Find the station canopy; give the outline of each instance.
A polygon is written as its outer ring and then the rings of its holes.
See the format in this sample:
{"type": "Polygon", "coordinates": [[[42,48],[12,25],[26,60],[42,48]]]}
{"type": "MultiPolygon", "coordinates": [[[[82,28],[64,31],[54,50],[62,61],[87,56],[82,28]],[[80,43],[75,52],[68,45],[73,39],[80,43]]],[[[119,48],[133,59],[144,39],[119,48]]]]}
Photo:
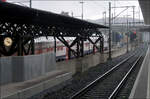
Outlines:
{"type": "Polygon", "coordinates": [[[63,32],[65,31],[69,33],[72,32],[72,33],[76,33],[82,30],[82,32],[85,32],[89,30],[91,31],[92,29],[94,30],[100,28],[109,28],[107,27],[102,25],[89,22],[79,19],[71,17],[58,14],[57,14],[50,12],[45,11],[32,8],[22,6],[5,2],[0,2],[0,22],[9,22],[17,24],[37,25],[41,27],[45,26],[50,27],[52,27],[59,28],[61,32],[62,30],[63,32]]]}
{"type": "Polygon", "coordinates": [[[150,0],[139,0],[139,2],[142,12],[144,19],[144,21],[146,25],[150,25],[150,0]]]}

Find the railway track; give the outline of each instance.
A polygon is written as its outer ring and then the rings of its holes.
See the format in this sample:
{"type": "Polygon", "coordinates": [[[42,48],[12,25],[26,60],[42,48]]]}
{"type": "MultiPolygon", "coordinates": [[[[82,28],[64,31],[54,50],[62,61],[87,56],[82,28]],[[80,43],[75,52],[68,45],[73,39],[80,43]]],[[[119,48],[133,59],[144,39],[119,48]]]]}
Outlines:
{"type": "Polygon", "coordinates": [[[80,90],[71,96],[70,99],[97,99],[95,98],[100,99],[114,99],[130,75],[130,74],[134,69],[141,58],[141,57],[143,53],[141,54],[142,51],[140,50],[136,52],[132,55],[131,55],[127,58],[122,61],[112,68],[102,75],[100,76],[95,80],[80,90]]]}
{"type": "MultiPolygon", "coordinates": [[[[127,65],[131,64],[129,65],[127,70],[125,69],[121,71],[123,71],[125,70],[124,76],[125,75],[136,60],[137,59],[139,58],[140,53],[145,52],[147,51],[143,51],[147,49],[146,48],[143,44],[143,46],[140,46],[135,50],[123,55],[113,59],[112,61],[107,61],[106,63],[102,64],[100,64],[92,68],[85,72],[81,75],[77,75],[68,81],[56,86],[52,88],[50,88],[38,94],[31,97],[29,98],[32,99],[83,99],[81,98],[88,99],[96,99],[98,96],[98,99],[99,99],[103,98],[108,99],[108,98],[111,94],[114,91],[115,87],[113,88],[107,97],[103,97],[107,91],[104,93],[101,92],[101,94],[97,93],[98,94],[88,94],[88,90],[89,91],[94,88],[94,86],[98,85],[100,83],[104,82],[105,78],[108,78],[114,72],[120,68],[124,67],[124,68],[126,67],[122,66],[123,64],[127,65]],[[101,77],[104,76],[105,74],[105,77],[101,77]],[[109,72],[111,73],[108,73],[109,72]],[[66,85],[63,85],[64,84],[66,85]],[[86,94],[88,95],[85,95],[86,94]]],[[[124,88],[122,88],[122,89],[119,87],[121,90],[119,93],[117,99],[120,99],[120,97],[124,97],[125,94],[129,94],[124,91],[124,88]],[[123,95],[120,95],[121,94],[123,95]]],[[[101,91],[106,91],[104,89],[108,87],[104,84],[101,84],[102,87],[100,87],[101,91]]],[[[117,86],[119,83],[121,81],[121,77],[120,76],[120,81],[117,82],[118,84],[114,85],[117,86]]],[[[131,82],[133,83],[132,75],[130,78],[132,79],[131,82]]],[[[130,83],[130,88],[131,90],[132,86],[130,83]]],[[[142,63],[143,56],[141,59],[140,59],[142,63]]],[[[135,66],[139,68],[140,68],[140,64],[139,66],[135,66]]],[[[134,70],[131,75],[135,72],[134,70]]],[[[109,79],[108,81],[108,86],[109,84],[109,79]]],[[[93,90],[91,93],[94,92],[93,90]]],[[[129,89],[127,88],[126,88],[127,90],[129,89]]],[[[137,68],[136,70],[138,71],[137,68]]],[[[110,87],[111,89],[111,84],[110,87]]],[[[124,85],[122,86],[125,87],[124,85]]],[[[99,90],[97,91],[100,92],[99,90]]],[[[143,55],[144,57],[144,54],[143,55]]],[[[127,86],[128,88],[128,85],[127,86]]],[[[109,93],[109,90],[108,91],[109,93]]]]}

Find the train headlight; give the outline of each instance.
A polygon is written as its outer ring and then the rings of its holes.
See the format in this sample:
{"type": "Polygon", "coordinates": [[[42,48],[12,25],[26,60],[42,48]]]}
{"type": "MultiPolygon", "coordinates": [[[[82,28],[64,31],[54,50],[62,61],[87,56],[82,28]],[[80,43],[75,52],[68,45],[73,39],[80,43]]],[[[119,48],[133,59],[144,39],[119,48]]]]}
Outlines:
{"type": "Polygon", "coordinates": [[[10,47],[11,46],[13,41],[12,40],[10,37],[6,37],[4,40],[4,45],[8,47],[10,47]]]}

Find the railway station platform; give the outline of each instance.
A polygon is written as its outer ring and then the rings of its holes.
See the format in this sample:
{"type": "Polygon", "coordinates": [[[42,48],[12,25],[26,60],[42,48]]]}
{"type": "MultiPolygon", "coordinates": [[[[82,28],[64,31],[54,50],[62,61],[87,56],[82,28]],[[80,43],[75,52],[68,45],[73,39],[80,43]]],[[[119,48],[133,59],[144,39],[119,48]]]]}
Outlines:
{"type": "Polygon", "coordinates": [[[63,71],[56,70],[56,71],[51,72],[43,76],[30,80],[22,82],[12,83],[4,85],[0,87],[0,99],[26,99],[30,97],[47,89],[64,82],[65,81],[71,78],[71,74],[67,72],[63,71]]]}
{"type": "MultiPolygon", "coordinates": [[[[108,57],[108,52],[104,52],[103,54],[97,53],[88,55],[82,58],[77,59],[73,59],[65,61],[59,62],[56,63],[56,70],[54,70],[42,76],[38,77],[34,79],[29,80],[21,82],[14,83],[10,83],[2,86],[0,86],[0,99],[19,99],[31,97],[31,96],[41,92],[47,89],[64,82],[64,81],[69,80],[72,76],[72,75],[79,71],[83,72],[89,68],[93,66],[95,66],[100,63],[106,62],[108,57]],[[82,68],[78,68],[77,65],[81,65],[82,68]],[[88,67],[84,65],[88,64],[88,67]],[[82,65],[81,63],[82,61],[82,65]]],[[[123,47],[124,48],[117,49],[113,49],[112,52],[112,56],[113,58],[121,55],[126,53],[126,49],[123,47]]]]}
{"type": "Polygon", "coordinates": [[[131,93],[129,97],[129,99],[150,99],[150,46],[147,51],[146,55],[141,67],[136,79],[136,80],[132,89],[131,93]]]}

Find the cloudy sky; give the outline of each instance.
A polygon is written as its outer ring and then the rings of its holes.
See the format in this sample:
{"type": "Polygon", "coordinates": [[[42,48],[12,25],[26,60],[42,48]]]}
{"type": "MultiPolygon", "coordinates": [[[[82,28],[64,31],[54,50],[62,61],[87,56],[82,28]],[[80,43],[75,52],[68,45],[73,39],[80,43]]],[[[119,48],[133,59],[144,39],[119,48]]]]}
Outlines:
{"type": "MultiPolygon", "coordinates": [[[[90,19],[94,20],[96,19],[103,18],[103,12],[106,11],[108,17],[108,3],[110,2],[112,3],[112,7],[129,6],[136,6],[135,9],[135,17],[139,19],[143,19],[142,14],[140,10],[138,1],[136,0],[103,0],[83,0],[84,3],[83,5],[84,13],[84,19],[90,19]]],[[[77,18],[81,18],[82,8],[80,3],[82,0],[33,0],[32,3],[32,7],[37,9],[41,9],[44,10],[49,11],[60,14],[61,12],[62,11],[69,12],[69,14],[70,16],[73,11],[73,16],[77,18]]],[[[118,17],[123,17],[128,14],[129,15],[131,15],[128,17],[132,17],[133,10],[134,9],[130,8],[127,10],[118,17]]],[[[29,6],[29,4],[28,0],[7,0],[10,2],[20,2],[21,4],[22,5],[29,6]]],[[[115,15],[119,14],[119,13],[125,9],[126,8],[115,8],[117,9],[112,9],[112,13],[114,13],[115,11],[115,15]]]]}

